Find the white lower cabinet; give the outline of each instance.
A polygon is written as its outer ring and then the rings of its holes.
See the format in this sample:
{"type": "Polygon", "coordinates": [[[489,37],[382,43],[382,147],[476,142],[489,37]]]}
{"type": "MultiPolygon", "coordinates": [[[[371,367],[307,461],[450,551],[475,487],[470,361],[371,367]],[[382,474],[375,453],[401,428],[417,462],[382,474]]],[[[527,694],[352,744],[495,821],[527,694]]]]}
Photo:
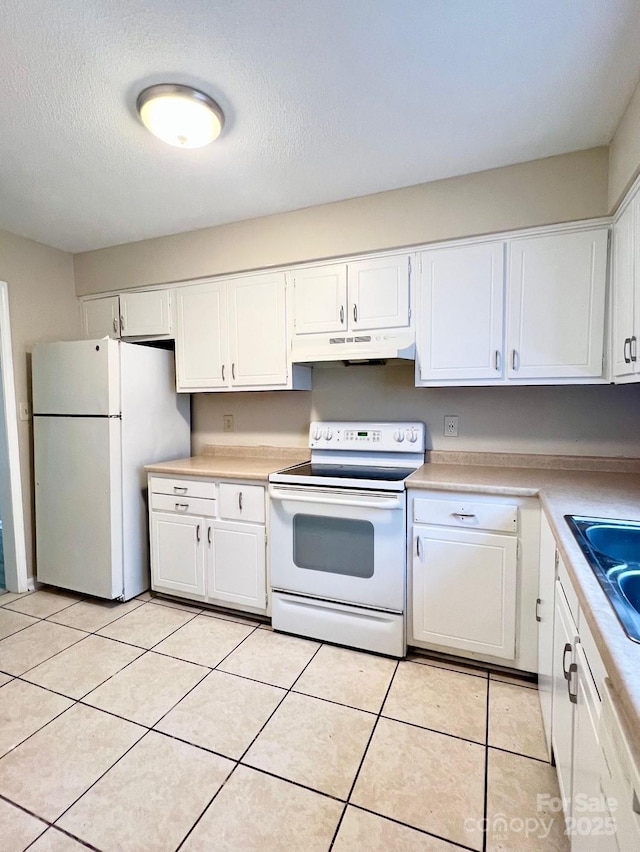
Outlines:
{"type": "Polygon", "coordinates": [[[447,495],[447,499],[418,490],[409,492],[411,531],[409,539],[409,595],[408,644],[508,665],[528,671],[536,671],[537,635],[535,616],[539,511],[536,507],[526,506],[523,534],[530,544],[527,560],[532,572],[525,583],[520,569],[519,546],[522,507],[516,503],[499,502],[484,495],[447,495]]]}
{"type": "Polygon", "coordinates": [[[565,815],[568,819],[571,814],[573,744],[573,707],[575,700],[575,687],[577,666],[574,660],[575,648],[577,641],[577,629],[570,612],[560,581],[556,580],[555,613],[553,640],[552,736],[552,746],[555,759],[561,797],[565,806],[565,815]]]}
{"type": "Polygon", "coordinates": [[[267,613],[266,561],[265,488],[261,485],[247,485],[243,483],[167,478],[155,474],[149,478],[151,546],[151,585],[153,590],[177,596],[257,613],[267,613]],[[234,520],[225,520],[224,514],[233,516],[234,520]]]}

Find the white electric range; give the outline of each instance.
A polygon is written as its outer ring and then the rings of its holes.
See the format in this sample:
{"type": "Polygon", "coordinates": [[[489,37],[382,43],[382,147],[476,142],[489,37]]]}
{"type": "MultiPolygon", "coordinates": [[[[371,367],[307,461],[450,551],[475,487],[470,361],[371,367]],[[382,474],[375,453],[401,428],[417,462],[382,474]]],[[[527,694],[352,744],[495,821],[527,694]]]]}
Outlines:
{"type": "Polygon", "coordinates": [[[417,422],[311,422],[309,437],[312,459],[269,476],[271,553],[272,621],[274,629],[395,656],[405,656],[406,542],[406,478],[424,463],[425,425],[417,422]]]}

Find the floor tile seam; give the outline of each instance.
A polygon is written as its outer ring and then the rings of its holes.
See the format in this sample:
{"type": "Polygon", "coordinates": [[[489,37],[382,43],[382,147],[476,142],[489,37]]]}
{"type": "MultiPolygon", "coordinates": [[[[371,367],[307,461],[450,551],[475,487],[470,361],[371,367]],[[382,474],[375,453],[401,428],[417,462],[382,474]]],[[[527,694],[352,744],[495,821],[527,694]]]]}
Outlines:
{"type": "MultiPolygon", "coordinates": [[[[157,642],[150,646],[143,646],[118,638],[107,636],[100,632],[109,628],[119,620],[141,609],[150,602],[143,602],[142,606],[122,615],[118,618],[95,631],[89,632],[89,635],[94,635],[106,639],[119,642],[123,644],[143,649],[145,651],[150,651],[152,650],[187,624],[191,622],[196,616],[193,616],[173,630],[157,642]]],[[[178,612],[178,610],[173,610],[178,612]]]]}
{"type": "Polygon", "coordinates": [[[438,734],[463,742],[469,743],[480,747],[484,749],[488,743],[476,740],[475,740],[435,728],[386,715],[385,713],[381,712],[380,717],[387,720],[411,727],[416,729],[438,734]]]}
{"type": "MultiPolygon", "coordinates": [[[[176,633],[183,627],[190,623],[196,618],[197,618],[197,614],[194,614],[186,621],[173,630],[165,636],[160,640],[146,650],[152,650],[156,647],[163,642],[168,639],[176,633]]],[[[182,612],[184,611],[174,609],[173,611],[178,612],[182,612]]],[[[165,607],[165,609],[170,609],[172,608],[165,607]]]]}
{"type": "Polygon", "coordinates": [[[244,762],[241,760],[238,765],[267,776],[287,783],[299,788],[318,795],[342,805],[348,804],[348,800],[335,795],[279,774],[273,771],[244,762]]]}
{"type": "MultiPolygon", "coordinates": [[[[393,673],[391,677],[381,705],[380,711],[376,714],[376,718],[354,776],[346,800],[347,804],[349,804],[357,783],[361,771],[363,766],[380,719],[382,710],[387,699],[399,668],[399,660],[397,660],[393,673]]],[[[337,829],[332,842],[332,846],[337,836],[337,829]]]]}
{"type": "MultiPolygon", "coordinates": [[[[134,612],[143,606],[148,602],[141,601],[139,606],[122,614],[117,616],[103,625],[91,631],[84,631],[92,635],[99,635],[98,630],[103,630],[120,620],[130,613],[134,612]]],[[[73,625],[66,624],[63,622],[53,621],[53,616],[58,615],[58,613],[54,613],[44,619],[41,619],[51,623],[75,629],[83,630],[83,628],[74,627],[73,625]]],[[[87,602],[87,597],[81,601],[75,603],[87,602]]],[[[111,638],[109,637],[100,637],[103,638],[111,638]]],[[[137,600],[134,598],[130,600],[137,600]]],[[[65,611],[64,609],[59,612],[65,611]]]]}
{"type": "MultiPolygon", "coordinates": [[[[321,643],[308,661],[290,687],[284,691],[278,703],[252,740],[248,746],[243,752],[238,761],[240,763],[243,761],[252,747],[288,696],[288,695],[292,693],[292,688],[306,670],[318,653],[323,644],[321,643]]],[[[284,689],[282,686],[278,688],[284,689]]]]}
{"type": "Polygon", "coordinates": [[[31,616],[27,616],[22,613],[17,613],[24,616],[33,619],[33,623],[24,626],[4,636],[0,640],[0,647],[5,640],[17,635],[22,632],[34,626],[38,622],[45,620],[31,616]]]}
{"type": "MultiPolygon", "coordinates": [[[[68,707],[66,707],[22,740],[16,745],[8,751],[0,756],[0,763],[4,758],[13,753],[31,739],[63,715],[72,709],[76,704],[81,703],[77,700],[61,695],[50,690],[46,690],[53,694],[65,698],[71,702],[68,707]]],[[[32,686],[38,686],[28,682],[28,681],[25,682],[32,686]]],[[[20,678],[16,678],[16,680],[21,680],[20,678]]],[[[3,795],[0,791],[0,797],[3,795]]]]}
{"type": "Polygon", "coordinates": [[[489,680],[493,683],[497,683],[508,686],[514,686],[519,688],[523,688],[535,691],[539,691],[538,683],[528,682],[518,683],[517,681],[503,680],[498,677],[494,677],[490,676],[489,680]]]}
{"type": "Polygon", "coordinates": [[[479,852],[471,847],[465,845],[446,837],[439,835],[385,814],[380,813],[364,806],[353,802],[348,802],[347,806],[382,818],[400,826],[404,827],[419,833],[427,837],[440,840],[449,844],[466,852],[479,852]]]}
{"type": "Polygon", "coordinates": [[[535,756],[527,754],[510,749],[505,748],[488,743],[488,753],[494,751],[517,756],[548,766],[552,765],[548,759],[535,757],[535,756]]]}
{"type": "Polygon", "coordinates": [[[164,606],[165,608],[172,609],[183,612],[192,612],[197,615],[203,612],[202,608],[191,607],[187,604],[180,604],[172,602],[170,603],[163,601],[158,601],[156,598],[142,603],[148,603],[157,606],[164,606]]]}
{"type": "MultiPolygon", "coordinates": [[[[48,827],[67,836],[84,848],[92,850],[95,852],[104,852],[100,848],[96,847],[67,830],[53,824],[48,827]]],[[[43,835],[42,834],[37,838],[23,851],[26,852],[34,846],[34,845],[43,835]]]]}
{"type": "Polygon", "coordinates": [[[292,687],[288,691],[295,695],[301,695],[301,696],[314,699],[337,706],[342,707],[375,716],[379,715],[379,711],[368,710],[348,704],[344,702],[338,701],[321,696],[315,695],[297,690],[292,687]]]}
{"type": "Polygon", "coordinates": [[[239,641],[237,645],[234,646],[232,650],[227,653],[213,668],[212,670],[219,670],[219,666],[223,663],[251,636],[260,628],[254,626],[248,634],[239,641]]]}
{"type": "Polygon", "coordinates": [[[229,781],[235,772],[239,764],[237,761],[229,773],[204,808],[200,814],[188,830],[183,838],[177,846],[175,852],[179,852],[189,837],[195,830],[197,826],[222,790],[229,781]]]}
{"type": "Polygon", "coordinates": [[[150,729],[145,729],[139,738],[130,746],[105,770],[68,806],[61,812],[51,824],[56,828],[71,836],[75,839],[79,840],[86,846],[88,845],[93,848],[88,842],[83,840],[57,824],[96,784],[97,784],[127,755],[149,734],[150,729]]]}
{"type": "Polygon", "coordinates": [[[489,680],[490,672],[466,671],[460,671],[464,667],[460,666],[460,669],[448,667],[445,662],[439,665],[437,661],[433,661],[429,658],[425,658],[425,662],[419,662],[418,660],[405,658],[401,661],[423,666],[427,666],[441,670],[448,671],[454,674],[461,674],[477,678],[481,680],[489,680]]]}
{"type": "Polygon", "coordinates": [[[4,606],[5,609],[43,621],[47,620],[52,616],[64,611],[68,609],[76,604],[86,600],[86,595],[64,606],[59,609],[44,616],[35,615],[12,608],[10,603],[4,606]]]}
{"type": "Polygon", "coordinates": [[[27,815],[36,819],[44,824],[44,832],[53,824],[44,817],[40,816],[23,805],[15,801],[4,793],[0,792],[0,799],[15,807],[27,815]]]}
{"type": "Polygon", "coordinates": [[[148,652],[156,654],[170,659],[174,659],[180,662],[184,662],[193,665],[199,666],[208,670],[208,673],[214,671],[215,667],[201,662],[194,662],[194,660],[172,654],[165,651],[158,650],[157,644],[153,649],[148,649],[148,652]]]}
{"type": "MultiPolygon", "coordinates": [[[[4,673],[12,675],[14,677],[20,677],[43,663],[48,661],[60,655],[70,648],[76,645],[88,637],[90,634],[85,631],[76,631],[85,634],[80,638],[75,640],[67,646],[59,651],[31,666],[21,672],[17,675],[14,673],[8,672],[4,669],[0,669],[4,673]]],[[[67,628],[70,629],[76,630],[76,628],[67,628]]],[[[33,627],[35,625],[29,625],[29,627],[33,627]]],[[[17,635],[16,633],[11,635],[17,635]]],[[[4,640],[0,640],[0,642],[4,640]]]]}
{"type": "Polygon", "coordinates": [[[189,688],[189,690],[176,701],[171,706],[149,729],[152,730],[188,696],[210,675],[212,670],[202,666],[200,668],[207,669],[204,673],[193,686],[189,688]]]}
{"type": "MultiPolygon", "coordinates": [[[[239,759],[201,744],[189,740],[185,738],[157,728],[154,726],[150,731],[161,736],[168,738],[192,747],[204,752],[224,759],[235,763],[239,763],[239,759]]],[[[155,724],[159,724],[161,720],[155,724]]]]}
{"type": "Polygon", "coordinates": [[[482,852],[487,852],[487,842],[488,838],[487,825],[488,802],[489,788],[488,774],[489,754],[490,721],[491,703],[491,687],[492,681],[490,676],[487,683],[486,704],[485,735],[484,764],[483,783],[483,811],[482,834],[482,852]]]}

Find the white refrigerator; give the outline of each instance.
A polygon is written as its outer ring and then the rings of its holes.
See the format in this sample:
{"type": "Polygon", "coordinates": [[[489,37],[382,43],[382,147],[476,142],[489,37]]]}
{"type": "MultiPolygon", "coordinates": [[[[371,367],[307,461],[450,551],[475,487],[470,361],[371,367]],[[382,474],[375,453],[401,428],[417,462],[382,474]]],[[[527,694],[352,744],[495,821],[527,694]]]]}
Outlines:
{"type": "Polygon", "coordinates": [[[190,396],[175,394],[174,354],[167,350],[107,339],[37,344],[32,357],[35,489],[36,570],[38,581],[106,599],[129,599],[149,588],[148,523],[145,464],[190,455],[190,396]]]}

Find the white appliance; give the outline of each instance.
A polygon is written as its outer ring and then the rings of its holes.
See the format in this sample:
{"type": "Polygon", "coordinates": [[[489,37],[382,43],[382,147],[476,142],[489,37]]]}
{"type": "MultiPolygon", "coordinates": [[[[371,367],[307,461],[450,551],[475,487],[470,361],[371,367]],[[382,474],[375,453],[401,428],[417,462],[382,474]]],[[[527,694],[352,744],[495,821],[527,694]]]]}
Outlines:
{"type": "Polygon", "coordinates": [[[314,364],[320,362],[342,362],[351,363],[374,362],[384,363],[391,361],[415,360],[415,331],[413,327],[396,329],[367,330],[355,333],[324,333],[301,335],[295,335],[292,344],[291,361],[314,364]]]}
{"type": "Polygon", "coordinates": [[[312,422],[310,429],[311,461],[270,475],[271,518],[270,528],[271,544],[272,622],[275,629],[395,656],[405,656],[406,646],[404,617],[406,592],[406,506],[405,479],[424,463],[425,426],[421,423],[312,422]]]}
{"type": "Polygon", "coordinates": [[[37,576],[41,582],[107,599],[129,599],[149,588],[146,488],[144,464],[190,455],[190,398],[176,394],[173,352],[107,339],[52,343],[35,346],[32,358],[37,576]]]}

